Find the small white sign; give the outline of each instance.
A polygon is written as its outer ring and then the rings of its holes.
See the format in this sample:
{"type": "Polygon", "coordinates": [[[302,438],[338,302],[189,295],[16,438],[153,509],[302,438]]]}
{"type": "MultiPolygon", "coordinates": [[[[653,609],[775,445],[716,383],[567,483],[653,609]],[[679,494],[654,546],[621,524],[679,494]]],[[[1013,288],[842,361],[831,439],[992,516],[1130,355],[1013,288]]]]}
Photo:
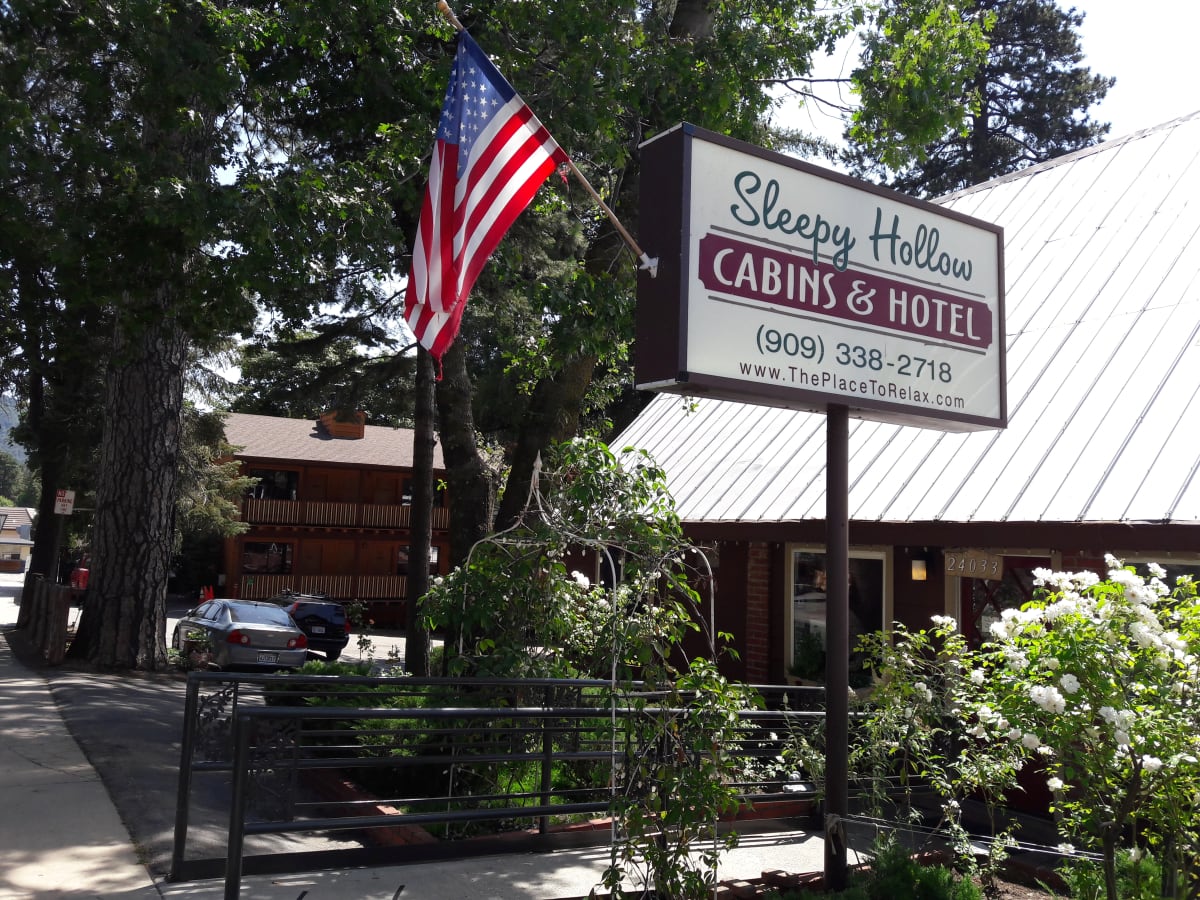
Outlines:
{"type": "Polygon", "coordinates": [[[54,513],[57,515],[72,515],[75,499],[75,491],[61,489],[56,491],[56,495],[54,513]]]}

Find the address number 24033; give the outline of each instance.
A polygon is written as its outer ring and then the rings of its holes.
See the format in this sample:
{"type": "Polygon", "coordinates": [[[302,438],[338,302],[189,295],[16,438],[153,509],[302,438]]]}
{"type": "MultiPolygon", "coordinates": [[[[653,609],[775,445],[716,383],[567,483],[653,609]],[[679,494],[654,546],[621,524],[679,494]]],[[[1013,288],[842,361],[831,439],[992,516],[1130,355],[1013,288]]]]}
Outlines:
{"type": "Polygon", "coordinates": [[[947,575],[960,577],[999,580],[1003,578],[1003,556],[976,550],[956,551],[946,550],[944,556],[945,570],[947,575]]]}

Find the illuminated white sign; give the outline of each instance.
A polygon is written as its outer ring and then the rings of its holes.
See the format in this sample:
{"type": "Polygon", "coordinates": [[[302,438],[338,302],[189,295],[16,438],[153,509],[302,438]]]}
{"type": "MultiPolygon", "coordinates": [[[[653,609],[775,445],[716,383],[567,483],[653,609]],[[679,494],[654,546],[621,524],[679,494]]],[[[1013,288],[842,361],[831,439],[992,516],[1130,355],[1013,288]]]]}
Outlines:
{"type": "Polygon", "coordinates": [[[1000,229],[925,203],[684,125],[644,146],[642,218],[665,223],[668,247],[653,247],[667,280],[659,286],[644,276],[639,285],[638,383],[640,387],[729,397],[755,403],[823,410],[831,403],[846,404],[860,417],[925,424],[948,429],[1002,427],[1006,423],[1000,229]],[[674,232],[656,181],[679,179],[680,222],[677,281],[671,278],[674,232]],[[642,345],[657,332],[668,341],[675,326],[680,332],[669,363],[642,345]]]}

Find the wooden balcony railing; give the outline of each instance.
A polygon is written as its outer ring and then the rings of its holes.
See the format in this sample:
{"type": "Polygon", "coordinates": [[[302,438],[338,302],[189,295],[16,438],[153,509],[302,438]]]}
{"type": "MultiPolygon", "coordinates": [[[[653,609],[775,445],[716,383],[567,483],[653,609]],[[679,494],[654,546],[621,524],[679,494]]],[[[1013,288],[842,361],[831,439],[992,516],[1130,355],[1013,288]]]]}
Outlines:
{"type": "Polygon", "coordinates": [[[240,599],[265,599],[287,591],[306,593],[322,593],[339,600],[354,600],[405,599],[407,589],[405,576],[373,575],[289,575],[243,575],[239,591],[240,599]]]}
{"type": "MultiPolygon", "coordinates": [[[[328,526],[354,528],[384,528],[401,529],[409,527],[412,507],[405,505],[364,504],[318,501],[302,501],[247,498],[244,503],[243,516],[246,523],[264,525],[328,526]]],[[[444,530],[448,528],[449,515],[446,507],[432,510],[433,529],[444,530]]]]}

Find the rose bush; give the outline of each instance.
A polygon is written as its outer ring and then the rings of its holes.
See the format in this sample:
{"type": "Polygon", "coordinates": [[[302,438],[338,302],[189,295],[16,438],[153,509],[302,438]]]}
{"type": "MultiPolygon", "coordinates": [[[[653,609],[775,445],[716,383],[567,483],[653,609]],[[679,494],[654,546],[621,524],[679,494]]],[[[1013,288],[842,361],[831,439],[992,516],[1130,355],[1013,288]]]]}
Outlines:
{"type": "Polygon", "coordinates": [[[1091,572],[1063,573],[1039,570],[1034,574],[1042,590],[1035,601],[1007,611],[991,627],[991,641],[962,659],[974,690],[964,697],[964,710],[981,745],[1006,743],[1044,765],[1065,852],[1088,851],[1101,855],[1107,897],[1117,899],[1117,856],[1122,847],[1155,850],[1162,859],[1168,890],[1174,891],[1172,874],[1190,878],[1200,851],[1200,609],[1195,583],[1185,578],[1172,591],[1160,566],[1151,565],[1146,577],[1109,556],[1107,580],[1091,572]]]}

